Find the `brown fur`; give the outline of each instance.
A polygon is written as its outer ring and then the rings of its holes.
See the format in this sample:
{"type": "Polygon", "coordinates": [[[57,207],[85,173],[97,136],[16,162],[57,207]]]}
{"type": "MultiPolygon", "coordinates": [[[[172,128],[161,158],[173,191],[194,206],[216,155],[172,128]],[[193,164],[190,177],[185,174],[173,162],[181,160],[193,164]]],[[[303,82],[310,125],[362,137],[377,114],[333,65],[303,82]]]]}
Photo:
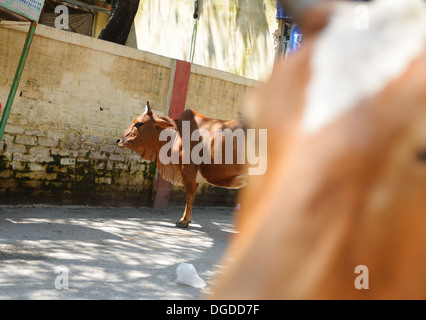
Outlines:
{"type": "Polygon", "coordinates": [[[237,223],[238,234],[234,236],[224,259],[228,265],[225,273],[220,276],[212,298],[223,299],[426,299],[426,163],[423,155],[426,143],[426,52],[416,59],[403,74],[379,93],[367,99],[317,134],[311,136],[303,135],[297,131],[304,105],[303,97],[309,76],[309,58],[312,52],[313,34],[308,34],[301,51],[284,64],[276,68],[269,82],[252,97],[252,123],[255,128],[268,128],[268,172],[263,176],[250,177],[247,188],[243,192],[240,199],[242,206],[237,223]],[[370,290],[357,290],[353,284],[357,275],[353,272],[358,264],[369,267],[370,290]]]}

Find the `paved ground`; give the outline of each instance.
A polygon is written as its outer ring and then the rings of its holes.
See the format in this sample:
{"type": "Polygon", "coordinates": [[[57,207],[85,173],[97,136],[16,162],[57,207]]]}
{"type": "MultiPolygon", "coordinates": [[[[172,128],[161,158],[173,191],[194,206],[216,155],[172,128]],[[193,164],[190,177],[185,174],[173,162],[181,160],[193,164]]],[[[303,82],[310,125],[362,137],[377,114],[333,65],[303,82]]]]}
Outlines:
{"type": "Polygon", "coordinates": [[[198,299],[211,288],[212,278],[221,269],[218,264],[233,231],[233,216],[231,208],[194,208],[193,225],[187,230],[175,228],[174,224],[181,215],[183,208],[170,208],[166,210],[156,210],[149,208],[112,208],[34,205],[36,206],[0,206],[0,299],[198,299]],[[193,264],[201,277],[208,283],[205,289],[197,289],[176,283],[176,266],[184,262],[193,264]],[[69,289],[56,289],[67,284],[63,280],[68,271],[69,289]]]}

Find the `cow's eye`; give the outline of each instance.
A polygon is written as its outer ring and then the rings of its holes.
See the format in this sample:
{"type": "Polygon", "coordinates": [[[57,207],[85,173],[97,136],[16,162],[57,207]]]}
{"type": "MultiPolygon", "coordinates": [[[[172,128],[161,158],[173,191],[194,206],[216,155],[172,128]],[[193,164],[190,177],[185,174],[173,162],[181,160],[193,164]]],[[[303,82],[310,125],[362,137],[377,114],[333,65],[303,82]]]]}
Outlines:
{"type": "Polygon", "coordinates": [[[139,122],[135,124],[136,129],[137,128],[141,128],[143,125],[143,123],[141,122],[139,122]]]}
{"type": "Polygon", "coordinates": [[[417,159],[422,162],[426,162],[426,149],[423,150],[417,153],[417,159]]]}

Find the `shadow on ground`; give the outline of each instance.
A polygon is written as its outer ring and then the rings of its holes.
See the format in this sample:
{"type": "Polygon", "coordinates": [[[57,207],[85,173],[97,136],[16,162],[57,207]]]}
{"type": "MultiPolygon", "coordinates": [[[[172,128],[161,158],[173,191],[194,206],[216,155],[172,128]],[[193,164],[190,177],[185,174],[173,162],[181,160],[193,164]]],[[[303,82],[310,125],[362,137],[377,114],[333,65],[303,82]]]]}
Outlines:
{"type": "Polygon", "coordinates": [[[232,208],[195,208],[194,213],[194,222],[189,230],[175,228],[174,225],[183,208],[172,208],[165,210],[156,210],[149,208],[112,208],[33,206],[28,207],[0,206],[0,299],[196,299],[209,290],[213,278],[220,268],[218,264],[233,231],[232,208]],[[192,263],[209,286],[201,290],[175,283],[177,265],[184,262],[192,263]],[[55,285],[58,276],[64,276],[61,270],[67,270],[69,278],[69,289],[58,290],[55,285]]]}

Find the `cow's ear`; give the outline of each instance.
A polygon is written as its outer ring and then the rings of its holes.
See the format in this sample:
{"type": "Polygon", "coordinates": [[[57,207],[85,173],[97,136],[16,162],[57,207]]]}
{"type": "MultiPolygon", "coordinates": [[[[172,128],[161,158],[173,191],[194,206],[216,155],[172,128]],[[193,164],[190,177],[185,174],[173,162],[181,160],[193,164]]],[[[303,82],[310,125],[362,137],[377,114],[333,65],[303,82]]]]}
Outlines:
{"type": "Polygon", "coordinates": [[[154,115],[153,117],[155,125],[165,129],[167,128],[171,128],[175,127],[175,125],[171,119],[167,117],[159,116],[155,114],[154,115]]]}
{"type": "Polygon", "coordinates": [[[329,0],[279,0],[287,14],[293,17],[293,21],[299,25],[302,29],[303,34],[308,35],[315,33],[323,29],[327,25],[332,12],[332,7],[333,1],[329,0]]]}

